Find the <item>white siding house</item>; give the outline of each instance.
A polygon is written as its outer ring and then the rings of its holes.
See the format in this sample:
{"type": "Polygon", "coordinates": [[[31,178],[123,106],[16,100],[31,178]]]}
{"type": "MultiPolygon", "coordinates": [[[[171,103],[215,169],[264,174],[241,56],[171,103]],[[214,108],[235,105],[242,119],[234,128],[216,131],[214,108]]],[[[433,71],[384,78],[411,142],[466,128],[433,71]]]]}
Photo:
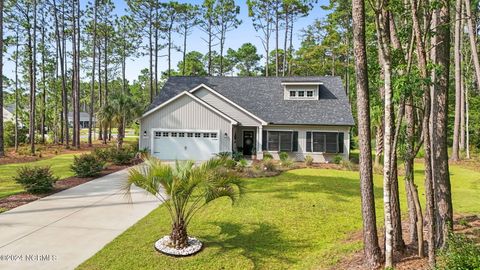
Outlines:
{"type": "Polygon", "coordinates": [[[220,152],[241,152],[247,157],[255,156],[262,158],[263,153],[269,153],[277,159],[279,152],[287,152],[293,160],[301,161],[308,155],[312,156],[316,162],[329,162],[338,154],[345,159],[349,159],[350,129],[353,124],[353,119],[348,101],[339,78],[335,77],[272,78],[204,77],[171,77],[166,83],[161,92],[140,119],[140,148],[149,150],[153,155],[165,160],[206,160],[220,152]]]}

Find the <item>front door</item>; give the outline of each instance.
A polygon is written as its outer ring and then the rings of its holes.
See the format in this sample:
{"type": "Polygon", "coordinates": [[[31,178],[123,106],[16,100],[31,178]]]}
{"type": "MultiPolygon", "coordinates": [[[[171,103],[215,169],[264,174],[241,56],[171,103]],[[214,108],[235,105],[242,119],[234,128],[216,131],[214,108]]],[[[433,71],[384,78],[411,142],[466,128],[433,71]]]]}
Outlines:
{"type": "Polygon", "coordinates": [[[247,156],[251,156],[253,152],[255,143],[254,131],[243,131],[243,155],[247,156]]]}

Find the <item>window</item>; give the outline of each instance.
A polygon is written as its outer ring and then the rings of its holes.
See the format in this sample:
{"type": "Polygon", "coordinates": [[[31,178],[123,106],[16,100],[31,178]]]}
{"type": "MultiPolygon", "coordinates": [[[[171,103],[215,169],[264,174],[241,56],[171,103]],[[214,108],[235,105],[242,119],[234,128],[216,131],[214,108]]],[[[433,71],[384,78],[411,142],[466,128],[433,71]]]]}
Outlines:
{"type": "Polygon", "coordinates": [[[187,133],[187,137],[193,137],[193,133],[187,133]]]}
{"type": "Polygon", "coordinates": [[[273,151],[278,151],[293,152],[298,151],[298,132],[294,131],[264,131],[263,134],[262,150],[273,151]]]}
{"type": "Polygon", "coordinates": [[[209,138],[210,137],[210,133],[203,133],[203,137],[205,138],[209,138]]]}
{"type": "Polygon", "coordinates": [[[290,97],[295,97],[296,95],[296,91],[289,91],[290,97]]]}
{"type": "Polygon", "coordinates": [[[307,97],[313,97],[313,91],[307,91],[307,97]]]}
{"type": "Polygon", "coordinates": [[[200,138],[201,137],[201,133],[195,133],[195,138],[200,138]]]}
{"type": "Polygon", "coordinates": [[[164,137],[168,137],[169,135],[169,133],[167,132],[163,132],[162,135],[164,137]]]}
{"type": "Polygon", "coordinates": [[[305,93],[305,91],[298,91],[298,97],[304,97],[305,93]]]}
{"type": "Polygon", "coordinates": [[[161,136],[161,132],[156,131],[155,133],[155,137],[160,137],[161,136]]]}
{"type": "Polygon", "coordinates": [[[210,134],[211,138],[217,138],[217,133],[212,133],[210,134]]]}
{"type": "Polygon", "coordinates": [[[185,137],[185,133],[184,132],[180,132],[179,134],[178,132],[179,137],[185,137]]]}
{"type": "Polygon", "coordinates": [[[344,133],[330,132],[307,132],[306,137],[306,152],[313,152],[336,153],[343,153],[343,149],[344,145],[343,143],[344,137],[344,133]]]}
{"type": "Polygon", "coordinates": [[[171,132],[171,137],[177,137],[177,132],[171,132]]]}

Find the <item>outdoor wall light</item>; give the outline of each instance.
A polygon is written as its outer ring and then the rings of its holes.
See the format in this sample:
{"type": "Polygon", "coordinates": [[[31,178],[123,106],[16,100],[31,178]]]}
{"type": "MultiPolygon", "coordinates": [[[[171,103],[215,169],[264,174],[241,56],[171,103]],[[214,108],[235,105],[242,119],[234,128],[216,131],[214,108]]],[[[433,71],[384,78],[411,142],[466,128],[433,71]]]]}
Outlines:
{"type": "Polygon", "coordinates": [[[228,135],[225,131],[224,136],[226,139],[228,136],[228,135]]]}
{"type": "Polygon", "coordinates": [[[148,131],[144,130],[143,135],[145,137],[147,137],[147,132],[148,131]]]}

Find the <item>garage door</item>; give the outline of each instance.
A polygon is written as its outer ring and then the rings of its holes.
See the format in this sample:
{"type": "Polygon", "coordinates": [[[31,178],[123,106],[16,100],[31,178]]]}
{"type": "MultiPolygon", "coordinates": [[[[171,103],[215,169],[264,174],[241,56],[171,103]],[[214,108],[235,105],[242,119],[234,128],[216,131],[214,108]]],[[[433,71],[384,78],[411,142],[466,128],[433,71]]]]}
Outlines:
{"type": "Polygon", "coordinates": [[[207,160],[209,159],[219,152],[219,131],[190,131],[168,130],[163,130],[161,131],[155,131],[153,140],[154,146],[153,145],[154,153],[153,154],[160,159],[165,160],[207,160]]]}

